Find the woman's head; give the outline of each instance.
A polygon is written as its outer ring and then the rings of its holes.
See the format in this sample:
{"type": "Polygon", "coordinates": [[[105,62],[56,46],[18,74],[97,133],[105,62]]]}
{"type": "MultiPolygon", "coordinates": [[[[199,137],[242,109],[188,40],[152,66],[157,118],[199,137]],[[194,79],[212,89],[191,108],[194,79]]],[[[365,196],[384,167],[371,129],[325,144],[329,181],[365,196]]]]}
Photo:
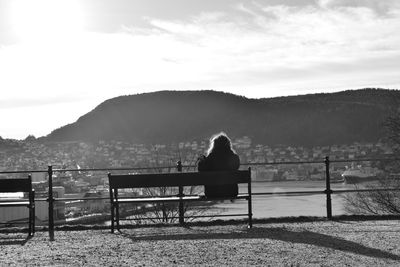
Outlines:
{"type": "Polygon", "coordinates": [[[231,141],[229,137],[223,132],[221,132],[211,137],[210,142],[210,146],[208,150],[208,155],[213,152],[224,152],[231,151],[233,152],[231,141]]]}

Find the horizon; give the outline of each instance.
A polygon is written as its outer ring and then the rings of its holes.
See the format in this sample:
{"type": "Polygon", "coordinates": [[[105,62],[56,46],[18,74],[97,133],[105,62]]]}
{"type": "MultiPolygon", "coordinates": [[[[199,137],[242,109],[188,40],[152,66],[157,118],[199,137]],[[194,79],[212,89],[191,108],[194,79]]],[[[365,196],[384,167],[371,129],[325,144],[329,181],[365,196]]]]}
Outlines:
{"type": "Polygon", "coordinates": [[[252,98],[265,98],[335,92],[368,88],[400,88],[400,4],[397,0],[381,1],[304,0],[300,1],[280,0],[261,1],[219,0],[192,1],[172,0],[167,3],[161,0],[138,1],[72,0],[0,0],[0,65],[2,96],[0,100],[0,114],[1,120],[0,136],[4,138],[23,139],[30,135],[45,136],[55,129],[74,122],[104,101],[113,97],[168,90],[172,91],[189,90],[214,90],[252,98]]]}

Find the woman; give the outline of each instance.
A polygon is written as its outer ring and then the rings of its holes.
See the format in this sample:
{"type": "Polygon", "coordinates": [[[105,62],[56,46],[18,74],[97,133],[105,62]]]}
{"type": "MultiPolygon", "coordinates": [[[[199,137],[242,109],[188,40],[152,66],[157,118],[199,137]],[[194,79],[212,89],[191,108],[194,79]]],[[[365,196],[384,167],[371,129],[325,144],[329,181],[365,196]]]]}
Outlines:
{"type": "MultiPolygon", "coordinates": [[[[238,156],[232,148],[231,141],[225,133],[221,132],[210,139],[210,146],[207,153],[206,158],[204,155],[200,157],[198,165],[198,171],[223,171],[238,170],[240,165],[240,161],[238,156]]],[[[208,197],[233,197],[237,196],[238,192],[238,184],[228,184],[224,185],[205,185],[205,195],[208,197]]]]}

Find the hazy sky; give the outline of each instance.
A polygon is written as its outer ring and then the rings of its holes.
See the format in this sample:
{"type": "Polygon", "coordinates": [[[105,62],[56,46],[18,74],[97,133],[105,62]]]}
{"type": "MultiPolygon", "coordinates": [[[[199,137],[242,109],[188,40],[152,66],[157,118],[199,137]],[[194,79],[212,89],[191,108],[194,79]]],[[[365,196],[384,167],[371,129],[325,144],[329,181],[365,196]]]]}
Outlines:
{"type": "Polygon", "coordinates": [[[0,0],[0,135],[4,138],[24,138],[31,133],[38,137],[48,134],[54,129],[73,122],[106,99],[121,95],[161,90],[192,90],[211,89],[230,92],[254,98],[335,91],[368,87],[400,88],[400,0],[241,0],[64,0],[0,0]]]}

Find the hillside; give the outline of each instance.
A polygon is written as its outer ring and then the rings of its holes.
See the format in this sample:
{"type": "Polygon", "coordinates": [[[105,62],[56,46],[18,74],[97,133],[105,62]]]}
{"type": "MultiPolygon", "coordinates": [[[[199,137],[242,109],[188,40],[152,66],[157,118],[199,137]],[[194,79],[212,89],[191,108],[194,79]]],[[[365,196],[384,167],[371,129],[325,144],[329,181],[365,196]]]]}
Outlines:
{"type": "Polygon", "coordinates": [[[397,109],[400,97],[400,91],[394,90],[372,89],[363,89],[329,94],[319,94],[261,99],[250,99],[236,95],[213,91],[165,91],[117,97],[103,102],[93,110],[81,117],[76,122],[55,130],[43,139],[50,141],[64,141],[77,140],[92,141],[113,139],[118,140],[131,141],[137,143],[168,143],[207,138],[212,134],[222,130],[232,137],[249,136],[256,142],[271,145],[278,144],[311,146],[318,145],[351,143],[357,141],[361,142],[376,141],[383,137],[382,123],[389,113],[397,109]]]}

